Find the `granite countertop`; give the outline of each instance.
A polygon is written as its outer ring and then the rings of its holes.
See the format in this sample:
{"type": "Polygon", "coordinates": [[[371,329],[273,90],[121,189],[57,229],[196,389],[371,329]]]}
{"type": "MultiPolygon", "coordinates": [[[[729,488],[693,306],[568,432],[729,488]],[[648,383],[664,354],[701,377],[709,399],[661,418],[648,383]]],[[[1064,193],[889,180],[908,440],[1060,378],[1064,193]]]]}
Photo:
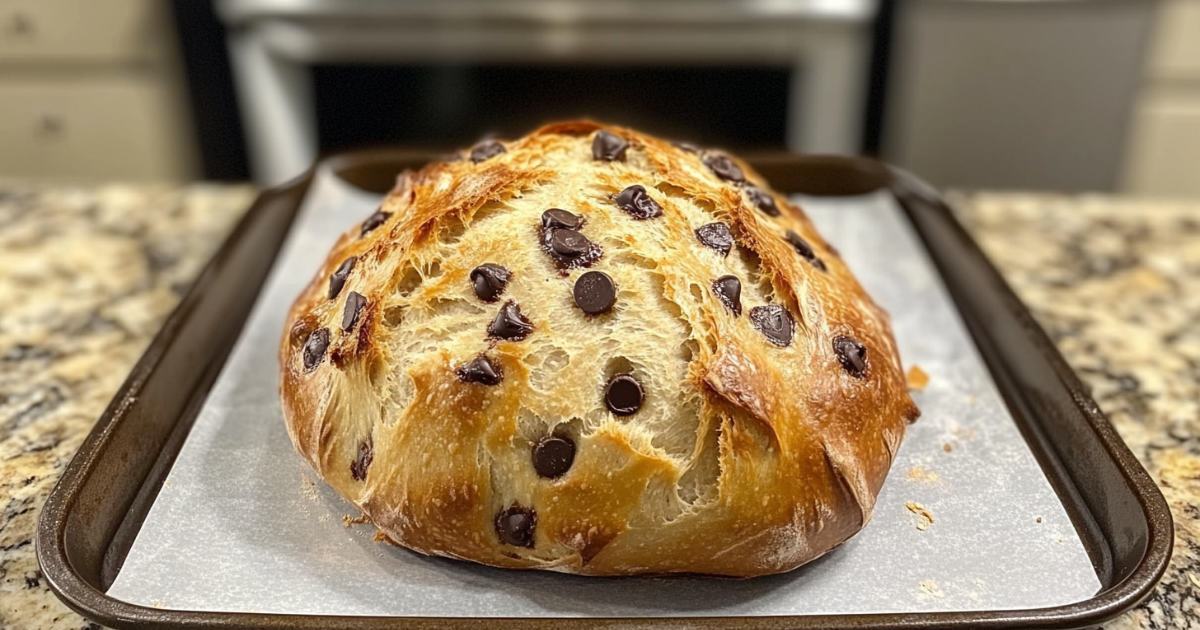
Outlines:
{"type": "MultiPolygon", "coordinates": [[[[0,396],[0,485],[6,498],[0,528],[0,628],[98,628],[65,607],[49,589],[38,569],[32,539],[42,504],[60,474],[167,315],[255,195],[248,186],[43,186],[0,181],[0,396]]],[[[1158,202],[1103,196],[981,193],[950,196],[962,219],[1052,337],[1169,500],[1176,524],[1175,553],[1163,581],[1141,606],[1103,627],[1110,629],[1200,630],[1200,323],[1200,202],[1158,202]]]]}

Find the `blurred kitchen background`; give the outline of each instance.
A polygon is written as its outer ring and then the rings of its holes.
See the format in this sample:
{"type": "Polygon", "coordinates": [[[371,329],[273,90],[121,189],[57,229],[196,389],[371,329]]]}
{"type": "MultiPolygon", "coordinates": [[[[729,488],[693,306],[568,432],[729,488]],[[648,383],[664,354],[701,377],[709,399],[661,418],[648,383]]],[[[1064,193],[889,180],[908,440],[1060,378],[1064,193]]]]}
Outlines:
{"type": "Polygon", "coordinates": [[[82,180],[251,180],[274,184],[302,172],[317,156],[355,148],[395,145],[438,152],[492,135],[513,138],[548,120],[586,116],[744,152],[775,151],[866,153],[905,167],[939,186],[1121,192],[1170,196],[1200,195],[1200,0],[173,0],[0,0],[0,177],[82,180]]]}

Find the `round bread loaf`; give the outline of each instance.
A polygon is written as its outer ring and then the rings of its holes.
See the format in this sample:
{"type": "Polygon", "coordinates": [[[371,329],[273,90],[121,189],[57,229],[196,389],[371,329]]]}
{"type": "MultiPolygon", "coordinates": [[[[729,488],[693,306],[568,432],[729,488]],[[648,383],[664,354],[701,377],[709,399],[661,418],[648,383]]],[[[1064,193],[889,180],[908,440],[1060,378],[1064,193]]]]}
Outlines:
{"type": "Polygon", "coordinates": [[[282,408],[293,444],[322,478],[364,513],[388,539],[411,550],[499,566],[606,575],[684,572],[747,577],[790,570],[838,546],[865,525],[908,423],[920,413],[908,395],[887,314],[870,299],[806,216],[739,160],[717,151],[670,143],[623,128],[573,122],[550,125],[514,142],[485,141],[454,159],[402,174],[378,211],[341,237],[320,271],[291,308],[280,351],[282,408]]]}

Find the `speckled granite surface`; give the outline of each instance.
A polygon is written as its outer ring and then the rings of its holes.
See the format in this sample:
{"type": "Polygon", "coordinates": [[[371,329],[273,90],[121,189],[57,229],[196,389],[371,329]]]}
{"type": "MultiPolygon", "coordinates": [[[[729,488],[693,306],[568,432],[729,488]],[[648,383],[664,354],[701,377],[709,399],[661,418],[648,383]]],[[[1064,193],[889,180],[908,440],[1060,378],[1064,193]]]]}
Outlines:
{"type": "MultiPolygon", "coordinates": [[[[42,504],[61,471],[176,301],[253,197],[249,187],[39,187],[0,181],[0,420],[0,483],[5,503],[0,520],[0,627],[61,629],[97,627],[65,608],[51,593],[38,570],[31,539],[42,504]]],[[[1176,520],[1176,551],[1166,578],[1144,605],[1105,626],[1108,630],[1200,628],[1200,201],[1176,204],[1094,197],[1000,194],[953,196],[966,224],[1048,330],[1167,496],[1176,520]]]]}

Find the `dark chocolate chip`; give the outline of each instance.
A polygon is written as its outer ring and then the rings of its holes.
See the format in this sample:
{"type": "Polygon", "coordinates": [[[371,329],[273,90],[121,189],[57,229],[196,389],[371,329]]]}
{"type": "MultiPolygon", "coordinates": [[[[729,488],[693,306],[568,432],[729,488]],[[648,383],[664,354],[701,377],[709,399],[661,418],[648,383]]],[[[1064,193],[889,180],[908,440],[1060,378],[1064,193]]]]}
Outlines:
{"type": "Polygon", "coordinates": [[[773,344],[782,347],[787,347],[791,343],[794,333],[795,322],[792,316],[783,306],[776,304],[772,304],[752,308],[749,314],[752,325],[773,344]]]}
{"type": "Polygon", "coordinates": [[[347,280],[357,261],[357,256],[351,256],[346,259],[330,277],[329,292],[329,299],[334,299],[339,295],[347,280]]]}
{"type": "Polygon", "coordinates": [[[605,130],[601,130],[595,135],[592,146],[592,151],[594,159],[598,160],[615,161],[613,160],[625,161],[625,154],[628,147],[628,142],[619,136],[605,130]]]}
{"type": "Polygon", "coordinates": [[[735,317],[739,317],[742,311],[742,307],[740,301],[741,285],[740,280],[736,277],[731,275],[727,275],[719,278],[713,283],[712,288],[714,292],[725,306],[733,313],[735,317]]]}
{"type": "Polygon", "coordinates": [[[373,441],[369,438],[360,442],[356,459],[350,463],[350,469],[352,478],[357,481],[365,481],[369,467],[373,460],[373,441]]]}
{"type": "Polygon", "coordinates": [[[494,140],[485,140],[475,145],[472,149],[470,154],[470,158],[473,163],[479,163],[501,154],[506,153],[507,150],[503,144],[494,140]]]}
{"type": "Polygon", "coordinates": [[[767,192],[755,186],[747,186],[746,190],[750,200],[759,210],[771,217],[779,217],[781,213],[773,196],[767,192]]]}
{"type": "Polygon", "coordinates": [[[562,209],[555,208],[551,208],[543,212],[541,219],[543,228],[567,228],[577,230],[581,228],[584,222],[583,217],[562,209]]]}
{"type": "Polygon", "coordinates": [[[476,296],[484,302],[495,302],[504,291],[511,276],[511,271],[501,266],[493,264],[483,264],[473,269],[469,274],[476,296]]]}
{"type": "Polygon", "coordinates": [[[521,313],[519,305],[510,300],[504,304],[487,328],[489,337],[514,341],[524,340],[533,329],[532,323],[521,313]]]}
{"type": "Polygon", "coordinates": [[[617,416],[631,416],[639,410],[644,400],[644,393],[640,384],[630,374],[619,374],[610,379],[605,390],[605,403],[609,410],[617,416]]]}
{"type": "Polygon", "coordinates": [[[720,154],[710,154],[703,157],[703,162],[715,174],[720,178],[729,181],[737,183],[744,182],[745,178],[743,171],[727,156],[720,154]]]}
{"type": "Polygon", "coordinates": [[[382,211],[382,210],[378,210],[362,223],[361,228],[360,237],[364,236],[382,225],[390,218],[391,214],[382,211]]]}
{"type": "Polygon", "coordinates": [[[590,271],[581,275],[576,281],[573,292],[575,303],[586,313],[592,315],[603,313],[611,309],[615,303],[617,291],[614,281],[605,273],[598,271],[590,271]]]}
{"type": "Polygon", "coordinates": [[[673,141],[669,143],[675,147],[687,152],[697,154],[701,152],[701,148],[697,145],[693,143],[685,141],[673,141]]]}
{"type": "Polygon", "coordinates": [[[867,360],[867,348],[857,340],[849,337],[840,336],[833,339],[833,347],[836,355],[843,368],[851,375],[860,379],[865,377],[869,364],[867,360]]]}
{"type": "Polygon", "coordinates": [[[722,222],[716,222],[718,223],[706,224],[695,230],[695,235],[702,244],[721,253],[722,257],[727,256],[731,250],[733,245],[733,237],[728,225],[722,222]]]}
{"type": "Polygon", "coordinates": [[[542,246],[544,251],[551,256],[558,268],[562,270],[571,269],[589,266],[602,256],[603,250],[580,233],[572,229],[551,227],[544,227],[542,231],[542,246]]]}
{"type": "Polygon", "coordinates": [[[362,310],[367,303],[367,299],[363,295],[352,291],[348,296],[345,304],[342,322],[342,330],[347,331],[352,330],[358,322],[362,310]]]}
{"type": "Polygon", "coordinates": [[[817,256],[811,246],[801,237],[793,231],[788,230],[786,234],[786,238],[796,251],[800,255],[806,260],[821,271],[826,271],[826,266],[822,260],[817,256]]]}
{"type": "Polygon", "coordinates": [[[477,383],[489,386],[498,385],[502,380],[503,374],[499,367],[493,365],[486,356],[481,355],[461,366],[456,372],[459,379],[467,383],[477,383]]]}
{"type": "Polygon", "coordinates": [[[311,372],[323,361],[325,354],[330,342],[330,333],[328,328],[320,328],[310,333],[304,345],[302,354],[304,371],[311,372]]]}
{"type": "Polygon", "coordinates": [[[536,443],[532,450],[532,459],[535,470],[540,477],[553,479],[561,476],[569,470],[574,460],[576,448],[574,442],[568,438],[556,437],[544,437],[536,443]]]}
{"type": "Polygon", "coordinates": [[[640,185],[633,185],[618,193],[614,198],[617,206],[637,220],[642,220],[661,216],[663,210],[661,206],[647,194],[646,189],[640,185]]]}
{"type": "Polygon", "coordinates": [[[495,528],[499,538],[503,543],[514,546],[532,548],[534,544],[534,537],[537,521],[536,511],[515,504],[514,505],[498,513],[495,519],[495,528]]]}

